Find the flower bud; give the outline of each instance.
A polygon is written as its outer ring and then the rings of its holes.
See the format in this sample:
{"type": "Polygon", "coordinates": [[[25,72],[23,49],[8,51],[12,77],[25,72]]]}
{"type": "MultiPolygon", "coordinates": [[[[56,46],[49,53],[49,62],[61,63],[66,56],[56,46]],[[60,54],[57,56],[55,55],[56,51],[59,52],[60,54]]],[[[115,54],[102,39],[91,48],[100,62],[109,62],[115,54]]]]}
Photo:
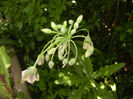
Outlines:
{"type": "Polygon", "coordinates": [[[62,54],[58,53],[58,56],[59,60],[63,60],[64,58],[64,56],[62,54]]]}
{"type": "Polygon", "coordinates": [[[82,21],[83,17],[83,15],[81,15],[77,18],[76,22],[80,23],[82,21]]]}
{"type": "Polygon", "coordinates": [[[63,66],[61,67],[63,68],[67,65],[68,61],[68,59],[66,57],[62,62],[63,66]]]}
{"type": "Polygon", "coordinates": [[[48,54],[47,53],[45,57],[46,61],[49,61],[50,59],[50,55],[48,54]]]}
{"type": "Polygon", "coordinates": [[[61,28],[61,32],[64,33],[66,32],[66,29],[63,25],[61,28]]]}
{"type": "Polygon", "coordinates": [[[56,25],[57,28],[59,29],[63,26],[60,24],[56,25]]]}
{"type": "Polygon", "coordinates": [[[72,29],[71,31],[71,35],[72,34],[76,33],[76,29],[72,29]]]}
{"type": "Polygon", "coordinates": [[[39,75],[37,71],[36,67],[32,67],[34,66],[30,67],[27,69],[23,71],[22,72],[22,81],[27,81],[29,83],[33,84],[34,82],[39,80],[39,75]]]}
{"type": "Polygon", "coordinates": [[[55,30],[57,31],[57,28],[55,23],[53,22],[51,22],[51,27],[55,30]]]}
{"type": "Polygon", "coordinates": [[[91,46],[87,49],[85,53],[85,57],[88,57],[93,54],[94,50],[93,44],[92,46],[91,46]]]}
{"type": "Polygon", "coordinates": [[[50,33],[53,32],[49,29],[45,28],[40,30],[43,32],[46,33],[50,33]]]}
{"type": "Polygon", "coordinates": [[[73,24],[73,20],[70,19],[68,22],[70,23],[68,24],[73,24]]]}
{"type": "Polygon", "coordinates": [[[52,61],[51,60],[48,64],[50,69],[52,69],[54,65],[54,62],[52,61]]]}
{"type": "Polygon", "coordinates": [[[67,25],[67,21],[64,21],[63,24],[63,25],[66,29],[67,25]]]}
{"type": "Polygon", "coordinates": [[[37,63],[39,65],[43,65],[44,63],[44,55],[39,56],[41,55],[37,56],[39,57],[39,59],[37,63]]]}
{"type": "Polygon", "coordinates": [[[56,50],[56,48],[51,48],[48,52],[49,55],[53,54],[56,50]]]}
{"type": "Polygon", "coordinates": [[[62,64],[67,64],[68,62],[68,58],[64,58],[66,59],[63,59],[62,64]]]}
{"type": "Polygon", "coordinates": [[[74,65],[76,61],[76,58],[71,58],[69,61],[69,65],[74,65]]]}
{"type": "Polygon", "coordinates": [[[77,22],[75,22],[74,25],[74,29],[77,29],[79,27],[79,23],[77,22]]]}

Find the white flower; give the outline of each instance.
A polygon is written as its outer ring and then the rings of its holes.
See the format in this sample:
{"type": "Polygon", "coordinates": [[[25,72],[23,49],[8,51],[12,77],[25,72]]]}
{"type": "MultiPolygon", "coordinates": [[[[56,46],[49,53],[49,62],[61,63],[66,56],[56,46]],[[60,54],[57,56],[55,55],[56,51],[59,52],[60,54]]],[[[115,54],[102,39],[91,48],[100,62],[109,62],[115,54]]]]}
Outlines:
{"type": "Polygon", "coordinates": [[[36,67],[32,67],[34,66],[30,67],[27,69],[23,71],[22,72],[22,81],[27,81],[27,82],[32,84],[36,81],[39,81],[39,75],[37,71],[36,67]]]}

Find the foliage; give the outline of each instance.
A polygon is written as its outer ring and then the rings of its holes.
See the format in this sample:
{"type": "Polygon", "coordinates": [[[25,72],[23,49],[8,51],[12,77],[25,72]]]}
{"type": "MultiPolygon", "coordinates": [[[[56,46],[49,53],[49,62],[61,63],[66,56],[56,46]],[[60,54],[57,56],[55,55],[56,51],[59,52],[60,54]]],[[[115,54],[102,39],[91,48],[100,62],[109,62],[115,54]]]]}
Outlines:
{"type": "Polygon", "coordinates": [[[1,46],[0,49],[0,90],[1,94],[3,94],[9,97],[9,99],[13,99],[11,97],[12,93],[10,92],[11,88],[9,79],[9,75],[8,70],[11,64],[10,61],[10,57],[7,55],[6,50],[4,46],[1,46]]]}

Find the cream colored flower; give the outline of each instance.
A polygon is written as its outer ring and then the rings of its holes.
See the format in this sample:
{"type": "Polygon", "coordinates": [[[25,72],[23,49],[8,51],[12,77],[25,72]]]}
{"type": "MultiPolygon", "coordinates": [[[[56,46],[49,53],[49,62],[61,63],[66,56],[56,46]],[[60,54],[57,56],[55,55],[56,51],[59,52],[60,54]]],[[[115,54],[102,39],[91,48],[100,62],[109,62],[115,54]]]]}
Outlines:
{"type": "Polygon", "coordinates": [[[27,82],[32,84],[36,81],[39,81],[39,75],[37,71],[36,67],[32,67],[34,66],[30,67],[27,69],[23,71],[22,72],[22,81],[27,81],[27,82]]]}

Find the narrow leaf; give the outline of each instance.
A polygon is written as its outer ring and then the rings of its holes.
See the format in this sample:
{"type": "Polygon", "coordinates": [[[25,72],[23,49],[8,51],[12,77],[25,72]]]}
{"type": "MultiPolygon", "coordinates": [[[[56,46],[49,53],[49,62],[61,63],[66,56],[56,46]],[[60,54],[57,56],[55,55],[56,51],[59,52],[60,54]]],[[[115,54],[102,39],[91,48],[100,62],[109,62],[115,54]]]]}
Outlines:
{"type": "Polygon", "coordinates": [[[94,78],[94,79],[101,78],[105,77],[103,76],[107,76],[107,77],[111,75],[121,69],[125,64],[126,63],[120,63],[118,64],[111,65],[109,66],[101,67],[98,71],[94,72],[94,76],[93,74],[94,78]]]}

